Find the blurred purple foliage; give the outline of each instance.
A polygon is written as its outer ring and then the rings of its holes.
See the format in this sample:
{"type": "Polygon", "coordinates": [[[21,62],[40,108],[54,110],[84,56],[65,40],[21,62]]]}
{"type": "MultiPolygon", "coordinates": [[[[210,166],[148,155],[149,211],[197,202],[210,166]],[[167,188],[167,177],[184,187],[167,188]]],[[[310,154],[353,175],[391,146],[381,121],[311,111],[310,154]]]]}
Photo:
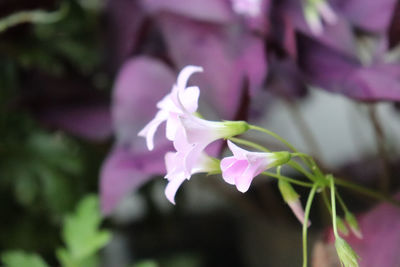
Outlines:
{"type": "Polygon", "coordinates": [[[176,74],[183,67],[190,64],[202,66],[205,70],[204,74],[196,76],[192,82],[201,88],[200,109],[208,116],[220,119],[245,119],[252,109],[259,108],[260,98],[265,97],[261,90],[267,90],[281,97],[292,99],[306,95],[306,85],[311,85],[358,100],[367,101],[400,101],[400,67],[398,59],[389,61],[387,55],[395,45],[399,22],[393,21],[398,6],[395,0],[376,1],[372,0],[336,0],[328,1],[338,20],[334,23],[324,24],[322,34],[316,34],[310,30],[310,25],[306,22],[301,1],[293,0],[276,1],[260,0],[260,13],[256,16],[237,14],[232,7],[233,0],[192,0],[183,2],[175,0],[146,0],[138,1],[114,0],[108,2],[106,8],[107,28],[111,37],[109,60],[112,72],[119,69],[119,74],[114,86],[112,110],[114,131],[117,138],[115,147],[106,161],[101,175],[102,207],[108,214],[123,195],[136,188],[153,174],[163,174],[162,170],[156,167],[152,173],[144,171],[133,162],[124,166],[136,176],[120,175],[115,163],[114,155],[124,148],[127,158],[136,158],[139,154],[146,158],[146,153],[138,142],[136,134],[155,113],[155,103],[171,88],[176,74]],[[364,58],[359,52],[366,37],[373,39],[375,44],[368,52],[369,58],[364,58]],[[107,184],[118,184],[117,188],[124,188],[107,194],[107,184]],[[129,179],[137,179],[141,182],[134,182],[129,179]]]}

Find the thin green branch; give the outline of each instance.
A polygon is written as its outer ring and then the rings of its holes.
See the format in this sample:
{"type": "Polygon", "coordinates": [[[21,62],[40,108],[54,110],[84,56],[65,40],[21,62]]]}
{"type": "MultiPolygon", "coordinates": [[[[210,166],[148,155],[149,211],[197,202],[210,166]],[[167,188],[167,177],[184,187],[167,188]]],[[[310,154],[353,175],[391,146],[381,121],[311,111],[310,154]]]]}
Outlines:
{"type": "Polygon", "coordinates": [[[336,214],[335,190],[334,180],[332,176],[329,178],[330,180],[331,198],[332,214],[333,232],[334,231],[335,238],[339,238],[339,235],[337,229],[336,214]]]}
{"type": "Polygon", "coordinates": [[[41,10],[21,11],[10,15],[0,20],[0,33],[4,32],[8,28],[24,23],[40,23],[44,24],[56,22],[65,16],[68,11],[69,7],[68,3],[64,2],[59,10],[52,12],[48,12],[41,10]]]}
{"type": "Polygon", "coordinates": [[[396,206],[400,207],[400,201],[399,201],[384,194],[377,192],[373,190],[359,185],[342,179],[336,178],[335,177],[335,182],[337,185],[352,189],[357,192],[376,199],[388,202],[396,206]]]}
{"type": "Polygon", "coordinates": [[[345,203],[337,190],[335,190],[336,196],[337,200],[338,198],[339,203],[341,206],[341,207],[345,213],[348,213],[349,211],[345,203]]]}
{"type": "Polygon", "coordinates": [[[261,173],[261,174],[274,178],[283,180],[300,186],[307,187],[311,187],[314,185],[311,183],[299,181],[285,176],[284,176],[270,172],[265,172],[267,171],[261,173]]]}
{"type": "Polygon", "coordinates": [[[308,222],[312,203],[318,186],[319,185],[315,184],[314,185],[312,188],[308,197],[305,209],[304,219],[302,231],[303,247],[303,267],[307,267],[307,256],[308,258],[307,252],[308,254],[307,247],[307,234],[308,224],[305,222],[308,222]]]}

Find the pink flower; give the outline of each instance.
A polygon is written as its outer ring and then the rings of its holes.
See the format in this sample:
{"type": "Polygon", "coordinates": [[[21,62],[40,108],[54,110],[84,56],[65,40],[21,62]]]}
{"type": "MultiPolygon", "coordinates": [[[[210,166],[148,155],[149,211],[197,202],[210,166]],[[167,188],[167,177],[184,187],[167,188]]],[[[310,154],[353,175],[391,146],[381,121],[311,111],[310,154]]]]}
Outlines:
{"type": "Polygon", "coordinates": [[[223,179],[228,183],[236,186],[240,192],[246,192],[249,188],[253,178],[267,169],[284,163],[290,160],[290,154],[287,152],[276,152],[272,153],[258,152],[250,152],[242,149],[228,140],[228,145],[234,156],[224,158],[221,162],[220,167],[221,167],[223,179]]]}
{"type": "Polygon", "coordinates": [[[202,67],[194,66],[187,66],[179,73],[176,84],[172,86],[172,91],[168,94],[160,101],[156,104],[159,110],[153,119],[140,131],[138,135],[146,138],[146,143],[149,150],[153,150],[154,146],[154,136],[160,124],[166,121],[166,136],[170,141],[174,140],[178,128],[180,128],[180,123],[179,116],[186,116],[196,112],[197,108],[198,108],[199,88],[195,86],[187,87],[186,89],[187,82],[192,73],[204,71],[202,67]]]}
{"type": "Polygon", "coordinates": [[[185,174],[184,170],[179,166],[182,166],[183,155],[179,152],[168,152],[165,156],[165,161],[167,170],[167,174],[165,178],[167,178],[169,182],[165,190],[165,194],[167,198],[171,203],[175,204],[175,196],[177,191],[184,181],[190,179],[191,175],[198,173],[205,172],[212,172],[219,171],[218,161],[214,160],[213,158],[209,157],[204,153],[201,153],[198,157],[189,175],[185,174]]]}
{"type": "Polygon", "coordinates": [[[219,139],[227,138],[244,133],[249,129],[248,124],[243,121],[224,121],[222,122],[205,120],[192,115],[179,118],[181,119],[182,131],[177,136],[174,141],[174,146],[178,153],[182,154],[182,167],[186,175],[189,175],[203,150],[210,144],[219,139]]]}

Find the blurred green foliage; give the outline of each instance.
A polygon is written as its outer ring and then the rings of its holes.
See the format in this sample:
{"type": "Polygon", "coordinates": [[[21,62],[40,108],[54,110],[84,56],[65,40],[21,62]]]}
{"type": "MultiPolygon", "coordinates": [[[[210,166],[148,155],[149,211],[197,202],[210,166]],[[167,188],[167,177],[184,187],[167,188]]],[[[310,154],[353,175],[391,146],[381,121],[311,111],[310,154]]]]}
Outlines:
{"type": "Polygon", "coordinates": [[[32,253],[28,253],[21,251],[10,251],[2,254],[2,260],[4,263],[6,267],[46,267],[48,266],[43,260],[40,256],[37,255],[32,253]]]}
{"type": "Polygon", "coordinates": [[[64,224],[62,236],[67,248],[57,249],[57,255],[63,266],[68,267],[95,267],[100,265],[95,253],[104,246],[109,241],[111,236],[109,232],[98,230],[102,220],[100,212],[98,199],[94,196],[88,196],[80,203],[74,214],[67,216],[64,224]]]}
{"type": "MultiPolygon", "coordinates": [[[[18,11],[0,18],[0,201],[6,205],[0,205],[0,250],[14,250],[37,251],[52,266],[57,262],[54,249],[61,246],[64,240],[66,248],[60,250],[64,258],[59,261],[73,261],[75,265],[67,266],[91,266],[80,261],[96,262],[97,258],[93,254],[108,240],[109,234],[95,229],[102,221],[93,197],[86,201],[87,205],[66,219],[62,238],[59,234],[63,219],[85,194],[97,192],[98,172],[107,148],[72,137],[60,131],[52,131],[44,127],[35,117],[27,103],[31,99],[37,97],[31,89],[36,85],[27,86],[25,78],[30,75],[43,74],[52,77],[68,77],[72,74],[82,79],[96,77],[101,67],[102,56],[100,20],[100,8],[96,9],[96,1],[64,0],[50,4],[45,2],[35,10],[26,10],[24,6],[30,6],[29,1],[9,4],[18,11]],[[85,227],[92,230],[78,236],[86,241],[78,247],[79,240],[71,236],[76,227],[85,227]],[[77,255],[76,250],[85,249],[84,255],[77,255]]],[[[16,251],[2,255],[2,259],[7,266],[44,266],[37,256],[16,251]],[[22,265],[29,261],[31,265],[22,265]]],[[[53,88],[56,96],[58,88],[53,88]]]]}
{"type": "MultiPolygon", "coordinates": [[[[63,267],[95,267],[99,266],[98,251],[102,248],[109,242],[111,235],[108,231],[103,230],[99,230],[102,219],[99,207],[99,201],[97,197],[93,195],[88,195],[79,204],[74,213],[69,215],[65,218],[62,233],[62,238],[65,244],[65,248],[58,249],[56,254],[59,261],[63,267]]],[[[1,258],[6,267],[44,267],[48,266],[41,257],[35,254],[28,253],[21,251],[9,251],[2,254],[1,258]]]]}

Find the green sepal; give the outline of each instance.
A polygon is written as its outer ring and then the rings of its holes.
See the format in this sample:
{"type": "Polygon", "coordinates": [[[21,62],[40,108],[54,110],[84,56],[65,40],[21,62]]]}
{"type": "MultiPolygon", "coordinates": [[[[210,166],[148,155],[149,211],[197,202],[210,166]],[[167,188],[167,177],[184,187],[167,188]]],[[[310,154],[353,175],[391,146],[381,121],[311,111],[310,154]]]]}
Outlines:
{"type": "Polygon", "coordinates": [[[249,130],[250,128],[247,122],[245,121],[223,121],[224,127],[225,125],[228,129],[229,127],[229,132],[227,136],[225,136],[225,138],[229,138],[234,136],[239,135],[249,130]]]}
{"type": "Polygon", "coordinates": [[[278,152],[274,152],[270,154],[273,154],[272,158],[273,160],[270,165],[269,167],[275,167],[280,166],[284,164],[285,164],[291,160],[291,153],[290,153],[286,151],[282,151],[278,152]]]}
{"type": "Polygon", "coordinates": [[[337,237],[335,241],[335,247],[341,263],[344,267],[359,267],[358,261],[359,257],[357,254],[345,240],[339,237],[337,237]]]}
{"type": "Polygon", "coordinates": [[[351,212],[347,211],[345,214],[345,219],[347,223],[350,227],[352,231],[357,237],[361,239],[362,238],[362,234],[360,229],[356,218],[351,212]]]}
{"type": "Polygon", "coordinates": [[[299,195],[297,193],[294,189],[289,182],[285,181],[280,179],[278,182],[278,187],[284,200],[286,203],[293,202],[297,201],[299,199],[299,195]]]}
{"type": "Polygon", "coordinates": [[[336,224],[338,229],[344,236],[348,236],[349,232],[349,231],[344,222],[339,216],[336,216],[336,224]]]}

